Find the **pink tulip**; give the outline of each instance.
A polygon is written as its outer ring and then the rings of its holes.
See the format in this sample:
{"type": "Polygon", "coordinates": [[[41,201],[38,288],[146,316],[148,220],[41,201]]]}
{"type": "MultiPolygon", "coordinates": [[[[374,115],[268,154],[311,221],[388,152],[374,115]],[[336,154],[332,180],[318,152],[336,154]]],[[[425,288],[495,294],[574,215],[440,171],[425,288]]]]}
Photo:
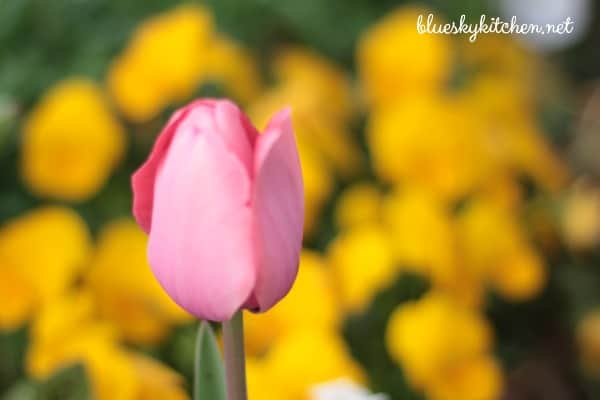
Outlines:
{"type": "Polygon", "coordinates": [[[149,235],[148,256],[154,275],[173,300],[197,317],[214,321],[225,321],[242,308],[258,311],[268,310],[288,293],[296,277],[303,230],[303,185],[300,165],[288,108],[274,116],[261,135],[234,103],[226,100],[197,100],[174,114],[158,138],[148,159],[133,176],[133,212],[138,223],[149,235]]]}

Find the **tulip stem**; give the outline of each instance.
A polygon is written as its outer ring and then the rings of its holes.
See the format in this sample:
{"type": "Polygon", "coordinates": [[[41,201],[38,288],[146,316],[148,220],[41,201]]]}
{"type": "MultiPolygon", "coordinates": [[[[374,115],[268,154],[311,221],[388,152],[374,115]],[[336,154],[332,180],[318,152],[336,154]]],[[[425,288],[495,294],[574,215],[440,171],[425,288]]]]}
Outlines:
{"type": "Polygon", "coordinates": [[[245,371],[244,337],[243,328],[243,313],[241,309],[233,316],[231,320],[223,322],[224,361],[225,365],[227,400],[247,400],[246,378],[245,371]]]}

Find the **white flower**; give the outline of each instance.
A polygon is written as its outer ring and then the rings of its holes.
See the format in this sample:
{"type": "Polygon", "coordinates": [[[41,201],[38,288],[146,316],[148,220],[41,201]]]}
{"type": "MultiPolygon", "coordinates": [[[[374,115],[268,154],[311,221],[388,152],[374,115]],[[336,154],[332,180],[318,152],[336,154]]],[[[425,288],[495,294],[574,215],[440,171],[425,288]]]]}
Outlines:
{"type": "Polygon", "coordinates": [[[366,389],[358,385],[347,379],[339,379],[339,380],[323,383],[313,387],[311,390],[311,399],[314,400],[389,400],[388,396],[381,394],[372,394],[366,389]]]}

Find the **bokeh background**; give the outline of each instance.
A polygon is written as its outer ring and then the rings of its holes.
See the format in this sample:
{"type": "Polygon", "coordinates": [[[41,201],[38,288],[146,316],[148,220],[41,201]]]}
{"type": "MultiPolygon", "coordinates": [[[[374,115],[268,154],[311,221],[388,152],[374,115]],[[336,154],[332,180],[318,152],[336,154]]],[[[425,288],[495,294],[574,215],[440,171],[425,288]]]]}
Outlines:
{"type": "Polygon", "coordinates": [[[212,0],[180,3],[166,0],[0,0],[0,400],[58,399],[139,400],[190,398],[196,322],[169,300],[152,277],[145,256],[146,237],[131,219],[130,174],[142,163],[167,117],[179,106],[199,95],[236,99],[259,128],[281,106],[290,104],[302,161],[306,195],[305,248],[296,285],[284,301],[266,314],[246,316],[250,400],[333,400],[311,388],[341,378],[396,400],[600,399],[600,7],[592,1],[430,0],[419,3],[387,0],[212,0]],[[417,35],[416,17],[431,11],[438,21],[479,20],[480,15],[518,16],[521,22],[558,22],[569,15],[576,21],[574,34],[548,37],[480,35],[474,44],[465,36],[417,35]]]}

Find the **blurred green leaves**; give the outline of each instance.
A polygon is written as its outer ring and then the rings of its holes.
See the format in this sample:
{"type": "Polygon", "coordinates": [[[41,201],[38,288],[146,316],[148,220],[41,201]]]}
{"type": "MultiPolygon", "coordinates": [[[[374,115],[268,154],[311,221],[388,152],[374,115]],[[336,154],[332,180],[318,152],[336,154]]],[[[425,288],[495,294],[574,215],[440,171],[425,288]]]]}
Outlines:
{"type": "Polygon", "coordinates": [[[0,394],[5,390],[23,374],[24,365],[24,360],[28,337],[27,333],[27,329],[23,328],[15,331],[0,331],[0,394]]]}
{"type": "Polygon", "coordinates": [[[141,2],[134,0],[2,0],[0,4],[0,92],[14,96],[21,103],[29,105],[52,83],[69,75],[82,75],[102,80],[109,61],[125,43],[130,33],[143,18],[172,6],[172,2],[165,0],[148,0],[141,2]]]}
{"type": "Polygon", "coordinates": [[[0,399],[1,400],[79,400],[92,398],[89,383],[84,368],[80,365],[75,365],[59,371],[46,381],[42,382],[27,381],[25,380],[15,383],[0,399]]]}

